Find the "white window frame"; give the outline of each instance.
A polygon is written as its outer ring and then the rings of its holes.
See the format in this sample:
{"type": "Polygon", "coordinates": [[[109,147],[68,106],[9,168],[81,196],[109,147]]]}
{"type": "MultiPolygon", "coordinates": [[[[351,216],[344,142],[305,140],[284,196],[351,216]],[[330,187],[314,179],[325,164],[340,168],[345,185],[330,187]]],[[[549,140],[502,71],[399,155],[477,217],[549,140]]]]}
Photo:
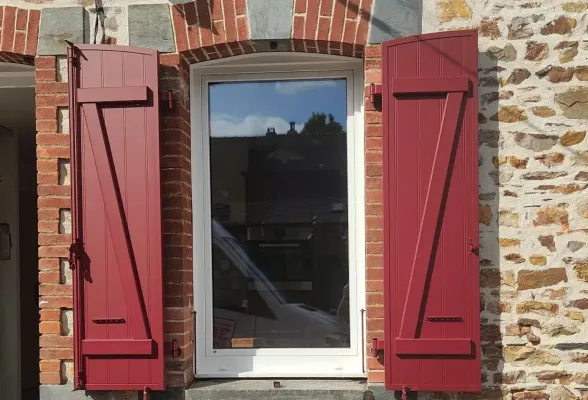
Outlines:
{"type": "Polygon", "coordinates": [[[365,279],[365,189],[363,101],[364,93],[362,60],[344,57],[299,53],[262,53],[239,56],[192,65],[190,70],[191,154],[193,237],[193,248],[195,331],[195,356],[194,369],[196,377],[248,378],[259,377],[365,377],[365,279]],[[350,348],[258,349],[212,349],[212,310],[210,168],[208,130],[208,84],[212,82],[257,81],[287,79],[321,79],[325,78],[345,78],[347,82],[347,128],[349,256],[350,290],[350,348]]]}

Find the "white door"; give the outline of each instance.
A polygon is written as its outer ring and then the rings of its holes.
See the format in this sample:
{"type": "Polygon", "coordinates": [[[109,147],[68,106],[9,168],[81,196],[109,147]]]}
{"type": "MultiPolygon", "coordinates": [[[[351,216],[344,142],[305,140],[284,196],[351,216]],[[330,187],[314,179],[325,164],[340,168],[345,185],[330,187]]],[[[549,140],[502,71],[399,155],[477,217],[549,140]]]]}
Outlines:
{"type": "Polygon", "coordinates": [[[20,296],[19,291],[18,246],[18,196],[17,155],[16,134],[0,126],[0,272],[0,325],[0,399],[20,399],[21,395],[20,374],[20,330],[19,311],[20,296]]]}
{"type": "Polygon", "coordinates": [[[364,299],[364,197],[362,100],[363,94],[361,63],[329,57],[265,54],[196,67],[192,70],[192,158],[194,234],[194,278],[197,333],[195,374],[201,377],[364,377],[363,315],[364,299]]]}

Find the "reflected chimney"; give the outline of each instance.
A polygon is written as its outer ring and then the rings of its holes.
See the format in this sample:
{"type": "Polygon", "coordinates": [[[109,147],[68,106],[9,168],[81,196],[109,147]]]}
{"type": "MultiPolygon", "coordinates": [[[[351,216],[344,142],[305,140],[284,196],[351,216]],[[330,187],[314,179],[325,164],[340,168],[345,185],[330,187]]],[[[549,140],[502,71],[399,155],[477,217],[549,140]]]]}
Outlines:
{"type": "Polygon", "coordinates": [[[268,127],[266,132],[266,136],[277,136],[275,129],[276,128],[271,127],[268,127]]]}
{"type": "Polygon", "coordinates": [[[295,128],[295,123],[296,122],[292,121],[290,123],[290,128],[288,132],[287,131],[287,135],[297,135],[298,133],[295,128]]]}

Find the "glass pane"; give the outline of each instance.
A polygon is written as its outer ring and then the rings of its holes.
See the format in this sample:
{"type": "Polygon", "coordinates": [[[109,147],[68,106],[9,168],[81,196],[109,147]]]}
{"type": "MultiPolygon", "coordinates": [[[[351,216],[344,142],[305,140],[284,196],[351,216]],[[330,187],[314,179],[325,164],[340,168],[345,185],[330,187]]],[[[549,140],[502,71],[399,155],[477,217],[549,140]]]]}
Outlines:
{"type": "Polygon", "coordinates": [[[209,97],[211,192],[214,348],[310,348],[349,347],[348,242],[347,148],[347,92],[345,79],[305,80],[220,83],[209,85],[209,97]]]}

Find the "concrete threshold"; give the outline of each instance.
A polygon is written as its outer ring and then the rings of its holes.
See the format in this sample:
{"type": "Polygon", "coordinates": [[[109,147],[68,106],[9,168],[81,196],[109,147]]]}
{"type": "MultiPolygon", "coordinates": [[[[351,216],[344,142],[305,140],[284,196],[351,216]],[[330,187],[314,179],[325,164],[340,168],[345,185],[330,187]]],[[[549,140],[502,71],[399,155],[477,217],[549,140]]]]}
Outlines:
{"type": "Polygon", "coordinates": [[[383,391],[378,387],[368,386],[365,380],[339,380],[335,379],[323,380],[266,379],[241,379],[237,380],[202,380],[195,383],[185,390],[185,400],[261,400],[268,399],[291,400],[351,400],[394,399],[393,393],[383,391]],[[279,387],[274,387],[274,382],[279,382],[279,387]]]}

